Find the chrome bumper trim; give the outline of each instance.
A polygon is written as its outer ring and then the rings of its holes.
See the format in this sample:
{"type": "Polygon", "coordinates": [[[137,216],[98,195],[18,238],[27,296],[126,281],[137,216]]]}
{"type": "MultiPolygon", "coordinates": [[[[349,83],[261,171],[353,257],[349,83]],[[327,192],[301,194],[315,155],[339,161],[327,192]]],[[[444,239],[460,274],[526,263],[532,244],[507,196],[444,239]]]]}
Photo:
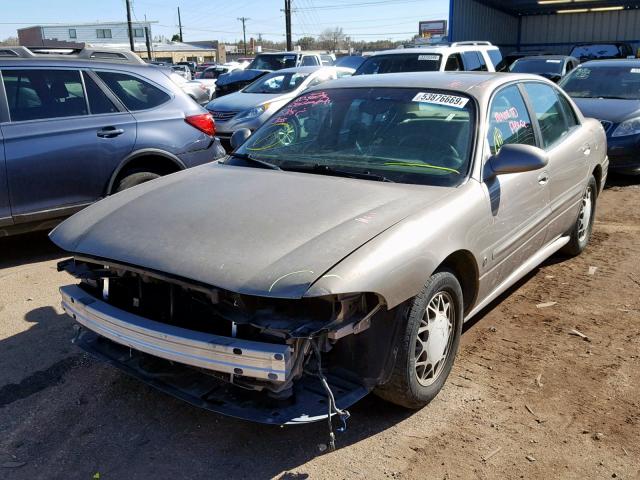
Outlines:
{"type": "Polygon", "coordinates": [[[125,311],[112,306],[90,295],[76,285],[68,285],[60,288],[62,299],[62,306],[65,312],[86,328],[117,343],[154,356],[209,370],[278,382],[287,381],[291,372],[291,347],[283,345],[257,342],[199,332],[157,322],[125,311]]]}

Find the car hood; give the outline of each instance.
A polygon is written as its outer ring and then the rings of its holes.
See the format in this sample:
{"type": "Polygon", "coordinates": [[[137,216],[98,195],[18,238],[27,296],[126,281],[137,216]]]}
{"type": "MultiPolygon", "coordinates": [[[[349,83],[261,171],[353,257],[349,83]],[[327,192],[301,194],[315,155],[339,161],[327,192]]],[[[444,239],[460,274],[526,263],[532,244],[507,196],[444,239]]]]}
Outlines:
{"type": "Polygon", "coordinates": [[[619,123],[636,115],[640,116],[640,100],[601,99],[595,98],[572,98],[585,117],[589,117],[609,121],[615,123],[619,123]]]}
{"type": "Polygon", "coordinates": [[[368,241],[415,212],[442,199],[455,189],[400,184],[214,164],[209,164],[164,177],[114,195],[89,207],[63,222],[50,235],[52,242],[72,253],[110,260],[176,276],[239,293],[286,298],[301,298],[311,285],[339,262],[368,241]]]}
{"type": "Polygon", "coordinates": [[[287,98],[287,95],[277,94],[269,94],[245,93],[240,91],[213,100],[207,105],[207,109],[211,111],[241,111],[252,108],[267,102],[271,102],[287,98]]]}
{"type": "Polygon", "coordinates": [[[217,85],[222,86],[238,82],[246,82],[251,81],[269,72],[268,70],[244,69],[246,70],[237,70],[220,75],[217,80],[217,85]]]}

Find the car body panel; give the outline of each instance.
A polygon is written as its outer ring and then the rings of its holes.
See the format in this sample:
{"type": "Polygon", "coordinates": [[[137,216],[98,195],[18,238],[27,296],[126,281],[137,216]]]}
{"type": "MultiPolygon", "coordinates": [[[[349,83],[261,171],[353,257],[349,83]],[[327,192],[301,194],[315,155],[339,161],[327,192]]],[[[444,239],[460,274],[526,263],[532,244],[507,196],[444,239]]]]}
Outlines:
{"type": "Polygon", "coordinates": [[[2,131],[2,127],[0,127],[0,227],[7,226],[13,224],[13,221],[11,213],[11,206],[9,200],[8,187],[5,158],[4,147],[4,140],[2,131]]]}

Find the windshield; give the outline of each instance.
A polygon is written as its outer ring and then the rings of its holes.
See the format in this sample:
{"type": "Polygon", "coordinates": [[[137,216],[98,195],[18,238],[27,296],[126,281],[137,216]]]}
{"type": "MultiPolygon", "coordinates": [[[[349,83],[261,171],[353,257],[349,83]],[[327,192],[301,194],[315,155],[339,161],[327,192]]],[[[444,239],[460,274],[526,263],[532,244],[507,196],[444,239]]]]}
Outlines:
{"type": "Polygon", "coordinates": [[[560,86],[573,98],[603,98],[640,99],[640,65],[636,68],[625,66],[582,66],[576,69],[561,81],[560,86]]]}
{"type": "Polygon", "coordinates": [[[559,59],[542,59],[524,58],[516,61],[510,68],[510,72],[521,73],[544,74],[560,75],[562,73],[563,61],[559,59]]]}
{"type": "Polygon", "coordinates": [[[455,94],[409,88],[350,88],[314,91],[302,95],[290,103],[273,116],[238,149],[237,153],[274,164],[284,170],[327,169],[374,175],[396,182],[444,186],[455,186],[463,181],[469,170],[475,121],[475,107],[468,97],[455,94]]]}
{"type": "Polygon", "coordinates": [[[595,44],[593,45],[589,45],[577,46],[572,49],[570,56],[576,57],[583,61],[585,60],[592,59],[615,58],[624,57],[619,46],[615,44],[595,44]]]}
{"type": "Polygon", "coordinates": [[[243,92],[248,93],[273,94],[281,94],[291,92],[300,86],[309,75],[309,73],[295,73],[291,72],[287,73],[280,73],[274,72],[258,79],[243,90],[243,92]]]}
{"type": "Polygon", "coordinates": [[[254,58],[252,62],[248,65],[247,69],[270,70],[280,70],[286,68],[291,68],[296,66],[296,54],[289,54],[273,55],[269,55],[259,55],[254,58]]]}
{"type": "Polygon", "coordinates": [[[441,55],[437,54],[411,53],[401,54],[377,55],[368,58],[362,63],[354,75],[378,74],[404,72],[431,71],[439,71],[441,60],[441,55]]]}

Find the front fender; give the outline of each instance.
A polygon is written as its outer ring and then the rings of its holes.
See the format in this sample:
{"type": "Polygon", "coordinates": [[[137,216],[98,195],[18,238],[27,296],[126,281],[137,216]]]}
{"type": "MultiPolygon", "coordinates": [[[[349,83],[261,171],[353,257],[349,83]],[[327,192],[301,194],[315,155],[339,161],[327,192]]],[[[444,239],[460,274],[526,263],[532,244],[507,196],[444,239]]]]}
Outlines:
{"type": "Polygon", "coordinates": [[[359,248],[318,279],[304,294],[308,297],[332,294],[362,292],[375,293],[383,297],[389,310],[418,294],[430,276],[449,255],[460,250],[469,250],[477,262],[482,248],[479,242],[491,220],[483,206],[486,200],[479,183],[471,180],[437,204],[429,206],[404,220],[359,248]]]}

